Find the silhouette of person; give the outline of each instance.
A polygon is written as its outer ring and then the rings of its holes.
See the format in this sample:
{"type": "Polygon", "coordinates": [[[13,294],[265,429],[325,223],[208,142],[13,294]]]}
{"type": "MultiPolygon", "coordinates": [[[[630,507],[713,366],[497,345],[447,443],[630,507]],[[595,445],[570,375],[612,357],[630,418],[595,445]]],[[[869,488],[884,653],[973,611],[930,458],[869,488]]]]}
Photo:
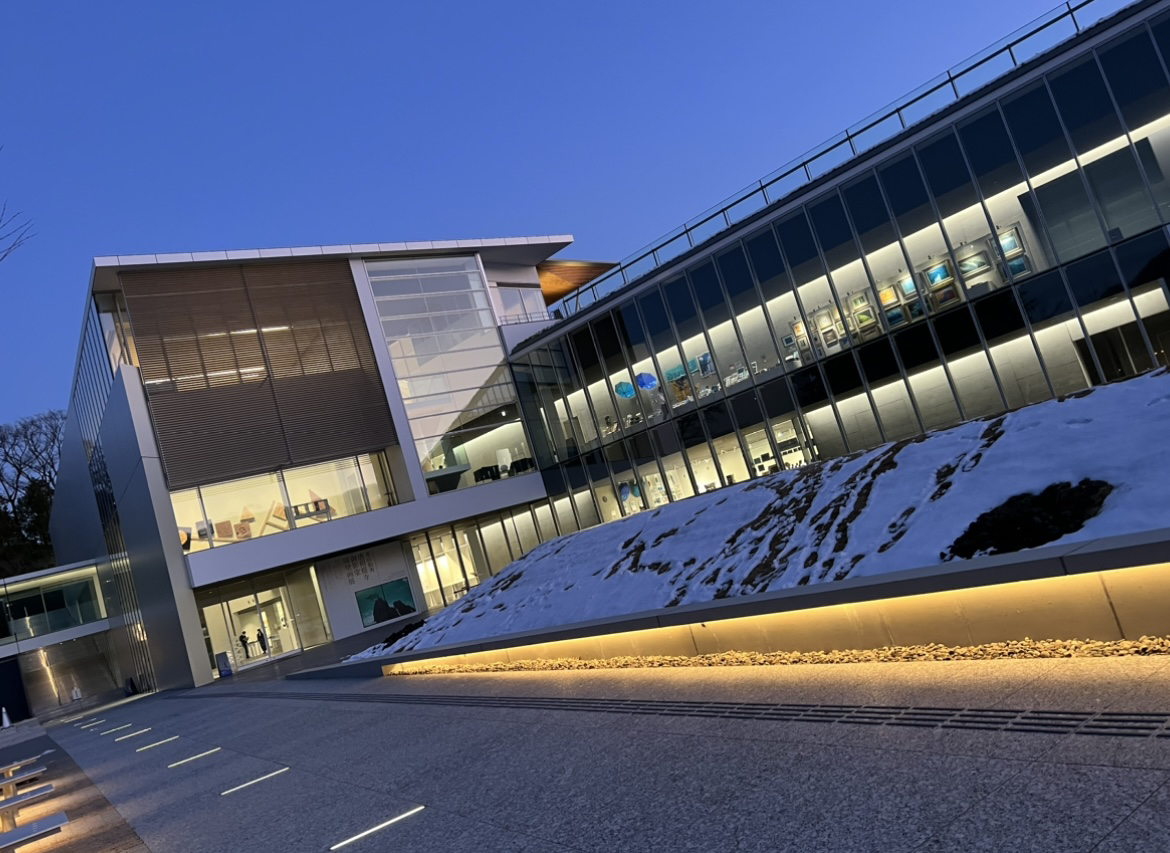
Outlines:
{"type": "Polygon", "coordinates": [[[248,645],[248,638],[246,632],[242,631],[238,639],[243,649],[244,653],[246,659],[250,658],[250,653],[248,645]]]}
{"type": "Polygon", "coordinates": [[[374,603],[373,612],[374,622],[379,623],[391,619],[395,617],[395,612],[383,597],[379,596],[374,603]]]}
{"type": "Polygon", "coordinates": [[[262,629],[258,628],[256,634],[256,641],[260,646],[262,653],[268,653],[268,646],[266,637],[262,629]]]}

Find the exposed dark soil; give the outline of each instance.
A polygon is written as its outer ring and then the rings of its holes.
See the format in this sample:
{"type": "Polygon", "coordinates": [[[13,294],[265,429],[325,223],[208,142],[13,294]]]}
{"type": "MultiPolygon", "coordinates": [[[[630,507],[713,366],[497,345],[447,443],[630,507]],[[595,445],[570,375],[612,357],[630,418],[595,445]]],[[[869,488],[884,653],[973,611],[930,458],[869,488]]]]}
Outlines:
{"type": "Polygon", "coordinates": [[[1051,485],[1038,494],[1026,493],[1013,496],[998,506],[980,515],[948,549],[940,555],[943,560],[970,558],[978,554],[988,555],[1014,552],[1047,544],[1081,529],[1087,521],[1098,515],[1114,486],[1106,481],[1085,479],[1074,485],[1068,482],[1060,482],[1051,485]]]}

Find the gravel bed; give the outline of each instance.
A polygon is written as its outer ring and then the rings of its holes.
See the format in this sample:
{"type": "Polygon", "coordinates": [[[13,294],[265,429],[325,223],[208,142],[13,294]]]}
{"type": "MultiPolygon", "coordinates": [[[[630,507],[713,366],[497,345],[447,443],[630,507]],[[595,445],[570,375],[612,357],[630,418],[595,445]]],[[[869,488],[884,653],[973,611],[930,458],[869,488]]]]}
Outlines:
{"type": "Polygon", "coordinates": [[[389,674],[400,675],[637,668],[747,666],[927,661],[1099,657],[1170,654],[1170,637],[1144,636],[1137,640],[1104,641],[1086,640],[1024,640],[955,647],[938,644],[885,647],[876,649],[841,650],[810,652],[727,652],[694,656],[626,656],[598,659],[560,658],[477,664],[447,664],[426,662],[404,663],[389,674]]]}

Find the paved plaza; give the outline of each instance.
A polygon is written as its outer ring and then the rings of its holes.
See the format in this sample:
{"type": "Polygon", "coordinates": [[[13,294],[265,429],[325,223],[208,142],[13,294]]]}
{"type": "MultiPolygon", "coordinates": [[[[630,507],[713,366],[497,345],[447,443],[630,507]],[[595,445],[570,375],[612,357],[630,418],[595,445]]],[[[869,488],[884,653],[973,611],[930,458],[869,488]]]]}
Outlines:
{"type": "Polygon", "coordinates": [[[84,772],[150,851],[439,851],[730,851],[1170,851],[1170,657],[1121,658],[531,673],[306,681],[228,679],[198,690],[149,697],[48,729],[48,733],[84,772]],[[408,816],[339,848],[344,841],[401,815],[408,816]]]}

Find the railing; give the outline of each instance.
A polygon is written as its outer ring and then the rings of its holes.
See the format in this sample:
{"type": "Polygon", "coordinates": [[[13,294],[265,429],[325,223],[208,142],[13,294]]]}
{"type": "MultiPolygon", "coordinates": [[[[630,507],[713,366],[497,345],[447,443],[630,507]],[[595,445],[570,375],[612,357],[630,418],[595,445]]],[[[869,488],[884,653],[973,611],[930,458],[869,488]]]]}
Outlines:
{"type": "Polygon", "coordinates": [[[736,224],[747,216],[787,196],[794,191],[982,87],[1118,11],[1133,4],[1136,0],[1086,0],[1064,3],[815,148],[624,259],[612,271],[549,306],[550,315],[565,318],[620,289],[664,263],[736,224]]]}
{"type": "Polygon", "coordinates": [[[504,315],[499,317],[498,321],[500,326],[507,325],[546,321],[552,318],[547,310],[538,312],[526,313],[521,312],[504,315]]]}

